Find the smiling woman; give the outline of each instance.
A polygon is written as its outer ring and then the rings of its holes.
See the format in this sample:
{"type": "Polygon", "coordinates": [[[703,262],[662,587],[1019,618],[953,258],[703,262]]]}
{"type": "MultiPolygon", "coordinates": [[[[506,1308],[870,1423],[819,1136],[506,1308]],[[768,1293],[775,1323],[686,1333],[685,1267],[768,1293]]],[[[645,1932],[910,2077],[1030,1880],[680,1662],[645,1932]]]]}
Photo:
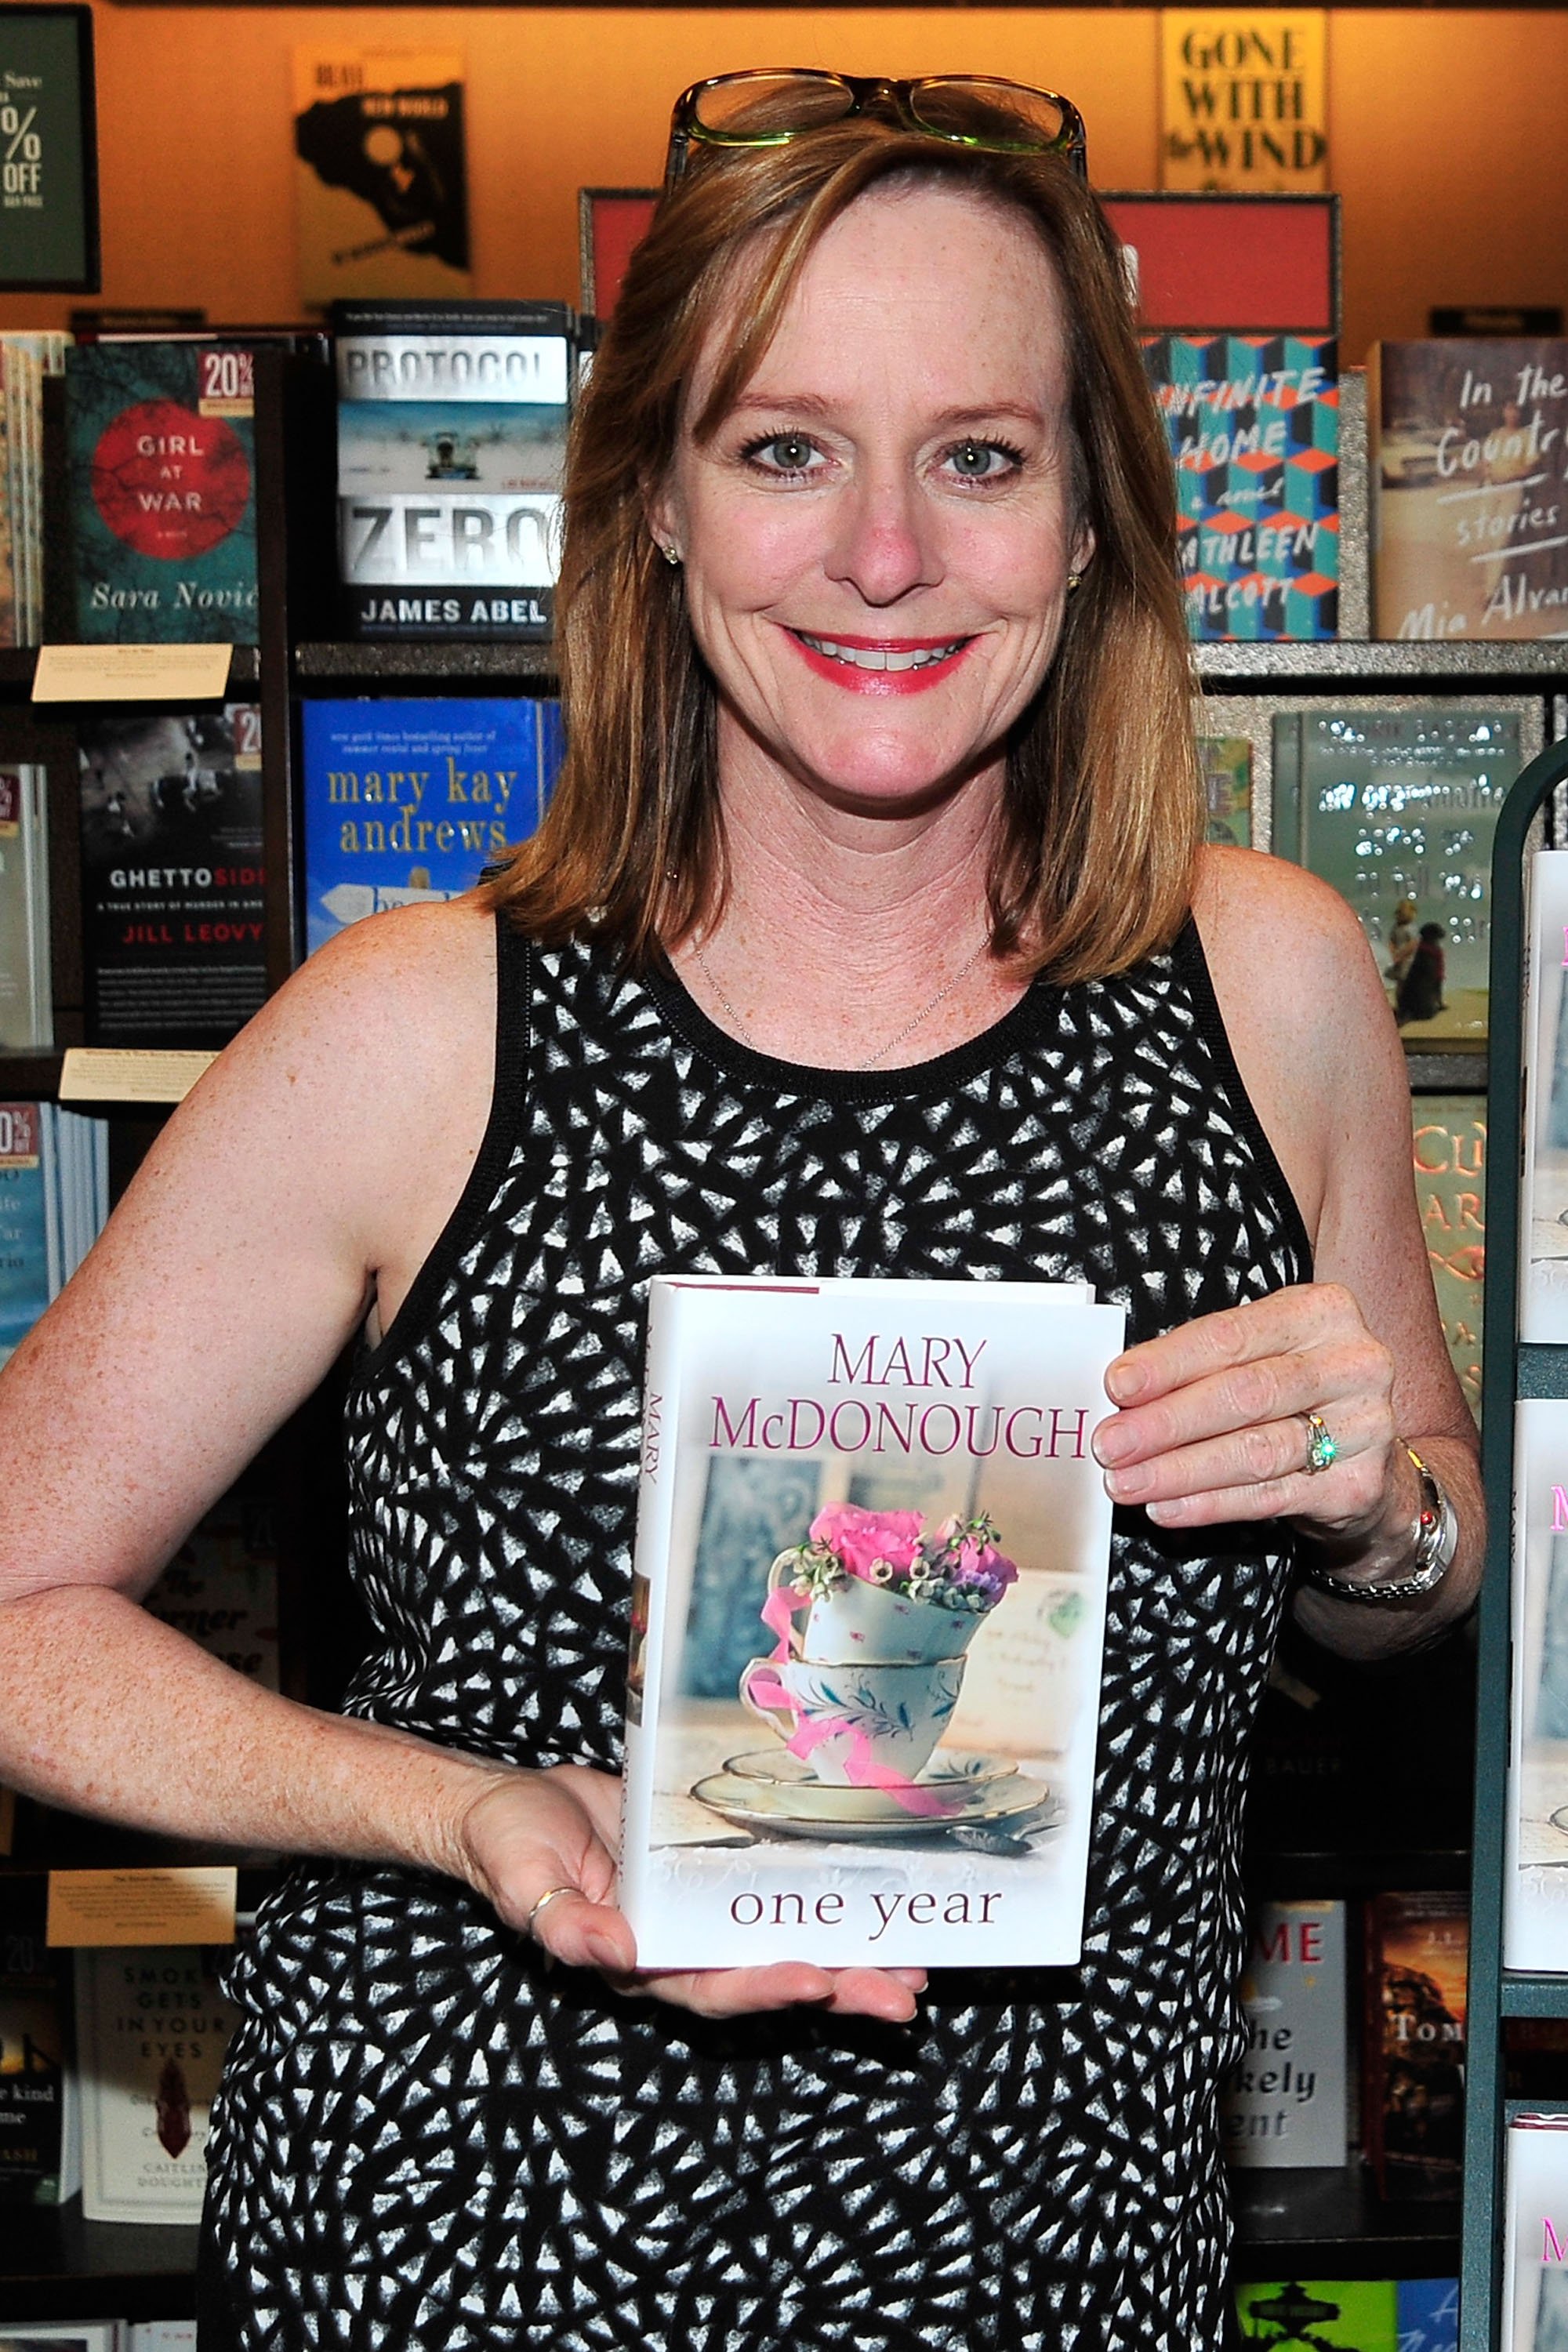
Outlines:
{"type": "Polygon", "coordinates": [[[1237,1859],[1246,1742],[1283,1609],[1352,1654],[1426,1642],[1468,1608],[1480,1549],[1473,1433],[1438,1330],[1412,1190],[1403,1060],[1376,966],[1338,896],[1265,856],[1203,849],[1170,472],[1109,229],[1030,91],[998,130],[996,101],[949,80],[935,126],[902,84],[839,85],[833,119],[716,143],[699,92],[678,110],[674,187],[633,266],[575,429],[560,605],[570,757],[546,825],[477,894],[363,922],[309,961],[176,1113],[88,1264],[0,1377],[0,1778],[39,1795],[175,1832],[308,1856],[267,1899],[234,1973],[238,2021],[215,2120],[202,2283],[202,2352],[1213,2352],[1227,2339],[1227,2223],[1216,2126],[1242,1942],[1237,1859]],[[1079,1282],[1125,1307],[1130,1338],[1090,1443],[1116,1503],[1082,1964],[965,1974],[779,1965],[642,1973],[615,1881],[647,1279],[652,1273],[1079,1282]],[[346,1414],[354,1573],[374,1635],[341,1717],[320,1716],[246,1684],[134,1605],[186,1529],[356,1336],[346,1414]]]}

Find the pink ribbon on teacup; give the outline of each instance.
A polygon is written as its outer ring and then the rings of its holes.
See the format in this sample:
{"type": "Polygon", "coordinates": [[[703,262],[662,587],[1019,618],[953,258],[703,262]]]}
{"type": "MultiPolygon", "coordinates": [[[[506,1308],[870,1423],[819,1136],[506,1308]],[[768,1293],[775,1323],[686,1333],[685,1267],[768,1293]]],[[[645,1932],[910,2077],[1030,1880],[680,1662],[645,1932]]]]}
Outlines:
{"type": "MultiPolygon", "coordinates": [[[[845,1736],[848,1745],[844,1768],[847,1783],[858,1788],[875,1789],[892,1795],[903,1810],[923,1817],[942,1816],[952,1808],[942,1791],[918,1784],[898,1771],[877,1761],[868,1735],[860,1728],[832,1721],[816,1722],[798,1715],[795,1732],[785,1742],[786,1750],[805,1762],[822,1740],[845,1736]]],[[[750,1695],[754,1704],[766,1710],[795,1715],[795,1704],[778,1677],[759,1674],[752,1678],[750,1695]]]]}

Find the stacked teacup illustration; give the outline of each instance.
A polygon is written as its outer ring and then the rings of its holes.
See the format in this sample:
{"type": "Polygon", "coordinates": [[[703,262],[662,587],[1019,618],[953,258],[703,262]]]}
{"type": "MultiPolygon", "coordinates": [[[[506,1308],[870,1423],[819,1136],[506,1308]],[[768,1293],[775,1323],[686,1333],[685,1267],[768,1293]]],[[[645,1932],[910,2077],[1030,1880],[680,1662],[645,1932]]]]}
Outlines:
{"type": "Polygon", "coordinates": [[[740,1697],[751,1712],[778,1733],[789,1753],[821,1784],[913,1793],[942,1739],[958,1700],[968,1643],[1016,1577],[1016,1567],[998,1548],[996,1528],[987,1517],[947,1518],[931,1530],[919,1511],[875,1511],[834,1502],[816,1513],[805,1541],[779,1554],[772,1565],[763,1620],[778,1643],[772,1655],[750,1661],[740,1677],[740,1697]]]}

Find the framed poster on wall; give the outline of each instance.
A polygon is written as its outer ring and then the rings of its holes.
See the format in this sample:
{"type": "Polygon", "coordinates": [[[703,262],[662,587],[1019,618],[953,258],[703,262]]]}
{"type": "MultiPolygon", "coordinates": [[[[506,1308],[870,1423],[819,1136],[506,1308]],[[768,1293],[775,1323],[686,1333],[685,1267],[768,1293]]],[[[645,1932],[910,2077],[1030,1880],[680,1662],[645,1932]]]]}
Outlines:
{"type": "Polygon", "coordinates": [[[13,0],[0,13],[0,292],[98,292],[101,284],[91,9],[88,6],[33,5],[33,0],[13,0]]]}

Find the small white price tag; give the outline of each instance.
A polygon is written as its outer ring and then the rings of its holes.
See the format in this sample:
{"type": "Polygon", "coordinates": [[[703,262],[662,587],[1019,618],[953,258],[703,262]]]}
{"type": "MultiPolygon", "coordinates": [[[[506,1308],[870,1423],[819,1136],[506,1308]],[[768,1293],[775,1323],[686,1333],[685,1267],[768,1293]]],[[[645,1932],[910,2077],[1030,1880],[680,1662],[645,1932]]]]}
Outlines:
{"type": "Polygon", "coordinates": [[[32,692],[33,701],[150,700],[175,702],[222,698],[227,687],[233,646],[226,645],[118,644],[114,645],[46,645],[38,650],[32,692]]]}
{"type": "Polygon", "coordinates": [[[49,1872],[46,1942],[52,1947],[106,1947],[232,1943],[235,1939],[237,1875],[235,1865],[192,1865],[132,1869],[62,1870],[49,1872]]]}
{"type": "Polygon", "coordinates": [[[166,1050],[71,1047],[65,1051],[58,1093],[60,1101],[179,1103],[217,1057],[213,1052],[166,1050]]]}

